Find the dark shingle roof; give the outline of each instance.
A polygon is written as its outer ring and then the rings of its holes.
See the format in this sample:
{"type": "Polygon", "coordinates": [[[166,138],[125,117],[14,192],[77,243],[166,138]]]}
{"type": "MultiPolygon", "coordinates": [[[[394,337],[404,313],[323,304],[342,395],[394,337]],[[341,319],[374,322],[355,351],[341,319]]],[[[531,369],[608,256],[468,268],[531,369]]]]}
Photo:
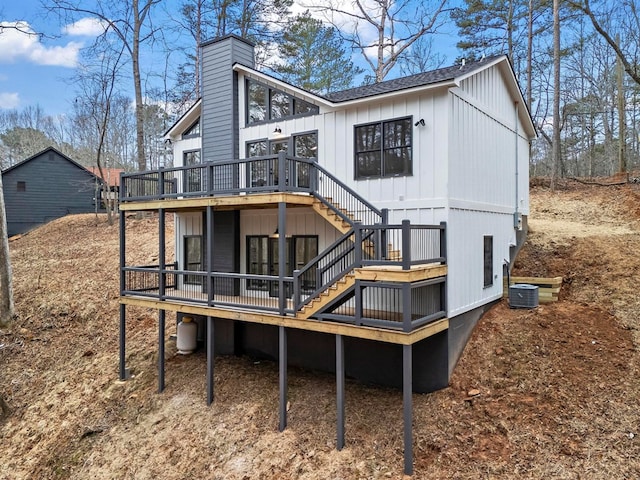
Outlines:
{"type": "Polygon", "coordinates": [[[413,75],[394,79],[373,84],[330,93],[325,96],[328,100],[336,103],[389,93],[416,87],[423,86],[450,81],[469,72],[475,70],[499,57],[500,56],[493,56],[474,62],[468,62],[463,66],[459,64],[413,75]]]}

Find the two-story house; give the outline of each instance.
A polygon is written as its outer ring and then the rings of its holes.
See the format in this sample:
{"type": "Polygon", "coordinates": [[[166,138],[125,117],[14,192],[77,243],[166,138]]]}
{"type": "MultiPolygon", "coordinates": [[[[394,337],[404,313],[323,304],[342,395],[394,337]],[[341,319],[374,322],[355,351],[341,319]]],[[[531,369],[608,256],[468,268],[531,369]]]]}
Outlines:
{"type": "Polygon", "coordinates": [[[166,133],[174,148],[176,167],[124,175],[121,182],[121,378],[126,378],[126,306],[131,305],[157,309],[159,318],[159,389],[164,387],[164,332],[166,311],[197,318],[207,349],[207,398],[213,400],[214,354],[249,354],[277,358],[280,368],[280,429],[287,425],[287,364],[320,369],[336,373],[338,449],[344,445],[344,375],[364,381],[402,387],[404,405],[405,473],[412,471],[411,394],[444,388],[471,332],[485,310],[503,296],[502,271],[523,242],[529,208],[528,185],[529,143],[536,133],[507,56],[500,56],[320,96],[255,70],[253,44],[233,35],[203,44],[202,98],[166,133]],[[133,210],[158,213],[158,265],[132,265],[126,260],[127,224],[125,213],[133,210]],[[165,217],[175,213],[175,257],[166,254],[165,217]]]}

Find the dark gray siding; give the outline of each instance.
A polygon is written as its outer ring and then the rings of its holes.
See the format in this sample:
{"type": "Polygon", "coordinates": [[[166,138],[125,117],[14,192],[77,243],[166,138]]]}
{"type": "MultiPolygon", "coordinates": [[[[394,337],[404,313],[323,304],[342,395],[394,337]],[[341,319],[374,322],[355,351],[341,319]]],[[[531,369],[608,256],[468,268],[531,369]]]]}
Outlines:
{"type": "Polygon", "coordinates": [[[57,152],[50,149],[3,173],[3,184],[9,236],[23,233],[37,226],[68,214],[94,212],[95,177],[91,173],[68,160],[57,152]],[[24,182],[25,191],[18,191],[18,182],[24,182]]]}
{"type": "Polygon", "coordinates": [[[254,68],[254,55],[253,46],[245,40],[235,36],[228,36],[217,40],[206,43],[202,46],[202,119],[202,152],[203,161],[209,161],[218,162],[238,158],[238,120],[239,122],[237,75],[232,71],[233,64],[238,63],[254,68]]]}

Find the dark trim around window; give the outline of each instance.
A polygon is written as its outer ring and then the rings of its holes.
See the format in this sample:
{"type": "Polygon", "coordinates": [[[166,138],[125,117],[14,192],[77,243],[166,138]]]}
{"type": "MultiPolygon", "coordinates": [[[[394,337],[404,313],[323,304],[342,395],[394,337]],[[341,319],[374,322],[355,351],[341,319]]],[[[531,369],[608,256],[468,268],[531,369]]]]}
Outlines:
{"type": "Polygon", "coordinates": [[[296,118],[319,114],[319,107],[316,105],[296,97],[292,94],[269,86],[253,79],[247,78],[245,81],[245,125],[250,126],[296,118]],[[253,107],[255,115],[250,114],[253,107]],[[255,107],[251,106],[254,99],[255,107]]]}
{"type": "Polygon", "coordinates": [[[412,176],[413,152],[412,144],[413,130],[413,121],[411,116],[353,126],[354,128],[354,180],[403,176],[412,176]]]}
{"type": "Polygon", "coordinates": [[[483,236],[483,268],[484,282],[483,284],[485,288],[493,286],[493,236],[483,236]]]}

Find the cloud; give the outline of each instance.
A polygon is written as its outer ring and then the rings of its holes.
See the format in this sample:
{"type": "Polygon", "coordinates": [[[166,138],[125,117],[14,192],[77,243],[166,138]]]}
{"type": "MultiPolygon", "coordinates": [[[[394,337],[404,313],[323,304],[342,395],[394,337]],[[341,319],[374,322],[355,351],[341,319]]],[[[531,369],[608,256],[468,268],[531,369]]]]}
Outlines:
{"type": "Polygon", "coordinates": [[[0,22],[0,63],[13,63],[19,61],[27,61],[38,65],[59,66],[72,68],[77,66],[79,51],[83,45],[78,42],[70,42],[62,46],[46,46],[41,43],[39,35],[35,33],[27,22],[0,22]]]}
{"type": "Polygon", "coordinates": [[[109,24],[106,21],[94,18],[89,17],[78,20],[77,22],[67,25],[62,29],[63,33],[74,36],[84,36],[95,37],[104,33],[109,24]]]}
{"type": "Polygon", "coordinates": [[[20,101],[18,93],[12,92],[0,92],[0,109],[13,109],[17,107],[20,103],[20,101]]]}

